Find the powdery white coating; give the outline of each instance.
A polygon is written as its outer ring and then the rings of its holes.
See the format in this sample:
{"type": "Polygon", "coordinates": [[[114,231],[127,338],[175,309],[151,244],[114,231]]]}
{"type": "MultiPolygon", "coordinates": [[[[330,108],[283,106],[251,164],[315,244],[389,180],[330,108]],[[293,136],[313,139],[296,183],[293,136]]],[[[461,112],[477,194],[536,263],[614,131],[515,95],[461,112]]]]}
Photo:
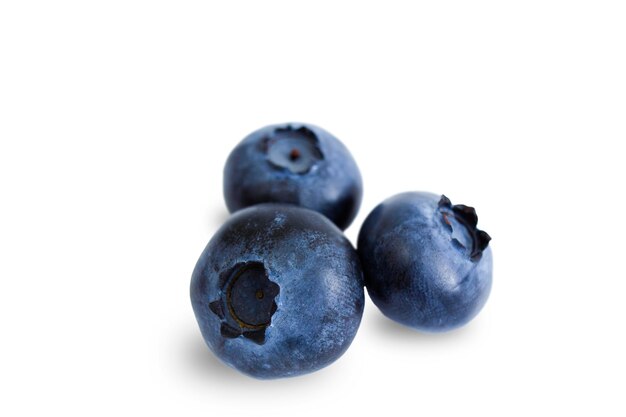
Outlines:
{"type": "Polygon", "coordinates": [[[271,204],[261,204],[235,213],[212,238],[202,254],[193,273],[191,284],[191,298],[194,311],[205,341],[212,351],[227,364],[245,373],[258,378],[275,378],[299,375],[317,370],[333,362],[344,353],[354,338],[362,317],[364,302],[363,280],[357,254],[349,242],[335,225],[318,213],[294,206],[271,204]],[[224,338],[220,332],[221,319],[208,308],[210,302],[223,296],[219,283],[220,274],[238,264],[251,261],[262,262],[267,271],[269,279],[281,288],[276,298],[277,308],[266,331],[264,344],[258,344],[244,337],[224,338]]]}
{"type": "Polygon", "coordinates": [[[443,220],[439,202],[442,196],[429,193],[408,192],[394,196],[384,201],[372,211],[361,228],[358,241],[358,251],[363,267],[368,293],[379,309],[389,318],[422,331],[446,331],[463,325],[468,322],[482,309],[489,295],[492,283],[492,253],[489,247],[484,250],[480,259],[473,260],[469,257],[471,251],[453,242],[454,235],[443,220]]]}

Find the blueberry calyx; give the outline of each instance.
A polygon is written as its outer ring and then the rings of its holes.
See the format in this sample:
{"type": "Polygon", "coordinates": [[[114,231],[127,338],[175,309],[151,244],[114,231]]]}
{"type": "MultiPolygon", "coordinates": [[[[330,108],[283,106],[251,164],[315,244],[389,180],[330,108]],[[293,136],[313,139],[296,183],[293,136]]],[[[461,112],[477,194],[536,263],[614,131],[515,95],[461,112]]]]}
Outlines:
{"type": "Polygon", "coordinates": [[[261,150],[266,153],[268,162],[276,169],[283,169],[295,174],[306,174],[320,161],[324,159],[319,143],[319,139],[314,131],[305,126],[294,128],[291,124],[283,127],[278,127],[274,129],[261,141],[261,150]]]}
{"type": "Polygon", "coordinates": [[[221,335],[226,338],[235,338],[241,336],[261,345],[265,343],[265,331],[271,322],[271,318],[278,308],[275,299],[280,289],[278,285],[269,279],[267,271],[261,262],[245,262],[236,265],[221,274],[219,282],[221,295],[219,299],[210,302],[209,307],[212,312],[222,320],[220,328],[221,335]]]}
{"type": "MultiPolygon", "coordinates": [[[[487,247],[491,238],[487,233],[477,228],[478,217],[474,208],[463,204],[453,205],[449,199],[443,194],[438,203],[439,210],[442,212],[442,219],[444,224],[449,231],[453,233],[453,225],[451,217],[465,228],[470,240],[469,248],[470,252],[470,259],[475,262],[480,260],[483,252],[487,247]]],[[[452,241],[455,246],[465,248],[469,245],[463,244],[459,238],[453,236],[452,241]]]]}

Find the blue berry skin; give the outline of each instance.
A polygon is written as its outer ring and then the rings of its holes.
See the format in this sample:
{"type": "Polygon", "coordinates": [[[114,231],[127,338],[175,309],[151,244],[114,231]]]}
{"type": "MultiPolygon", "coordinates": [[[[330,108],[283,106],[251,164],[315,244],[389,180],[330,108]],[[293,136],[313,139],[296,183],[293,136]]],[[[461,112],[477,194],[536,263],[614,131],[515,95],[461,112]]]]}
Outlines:
{"type": "Polygon", "coordinates": [[[454,205],[444,196],[421,192],[408,192],[393,196],[380,204],[369,214],[360,231],[358,241],[358,253],[362,263],[367,290],[374,303],[386,316],[398,322],[422,331],[433,332],[447,331],[468,323],[483,307],[489,295],[492,283],[492,251],[487,245],[490,239],[488,234],[476,228],[477,218],[474,208],[461,205],[454,205]]]}
{"type": "Polygon", "coordinates": [[[193,309],[204,339],[211,350],[225,363],[248,375],[262,379],[295,376],[315,371],[328,365],[340,357],[350,345],[360,324],[364,305],[363,277],[356,251],[336,226],[319,213],[296,206],[279,204],[261,204],[236,212],[214,235],[200,257],[192,275],[190,292],[193,309]]]}
{"type": "Polygon", "coordinates": [[[242,140],[229,155],[224,169],[223,184],[224,195],[227,207],[231,213],[249,206],[266,202],[287,203],[301,206],[322,213],[344,231],[355,218],[362,200],[362,180],[359,169],[346,147],[330,133],[314,125],[297,123],[284,124],[267,126],[252,133],[242,140]]]}

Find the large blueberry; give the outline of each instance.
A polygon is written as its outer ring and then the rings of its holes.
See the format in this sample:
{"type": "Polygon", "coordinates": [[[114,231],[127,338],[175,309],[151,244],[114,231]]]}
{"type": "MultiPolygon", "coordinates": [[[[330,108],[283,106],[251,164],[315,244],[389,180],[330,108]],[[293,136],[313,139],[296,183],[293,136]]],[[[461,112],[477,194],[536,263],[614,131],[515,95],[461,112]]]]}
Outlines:
{"type": "Polygon", "coordinates": [[[362,317],[364,302],[363,278],[356,251],[336,226],[319,213],[296,206],[276,204],[261,204],[237,212],[214,234],[198,261],[191,279],[191,299],[193,308],[203,336],[210,349],[227,364],[245,373],[258,378],[274,378],[299,375],[317,370],[333,362],[343,354],[354,338],[362,317]]]}
{"type": "Polygon", "coordinates": [[[358,241],[358,251],[363,267],[367,290],[372,300],[387,317],[422,331],[443,331],[461,326],[468,322],[481,310],[489,295],[492,282],[492,254],[488,244],[490,238],[488,234],[476,228],[477,218],[474,208],[463,205],[453,205],[447,197],[421,192],[408,192],[391,197],[376,207],[368,216],[360,231],[358,241]]]}
{"type": "Polygon", "coordinates": [[[224,194],[227,207],[231,213],[235,211],[258,203],[271,202],[287,203],[302,206],[322,213],[343,230],[349,226],[357,214],[362,198],[362,179],[358,168],[350,153],[342,143],[328,132],[314,125],[291,123],[287,124],[267,126],[252,133],[242,140],[229,156],[224,169],[224,194]]]}

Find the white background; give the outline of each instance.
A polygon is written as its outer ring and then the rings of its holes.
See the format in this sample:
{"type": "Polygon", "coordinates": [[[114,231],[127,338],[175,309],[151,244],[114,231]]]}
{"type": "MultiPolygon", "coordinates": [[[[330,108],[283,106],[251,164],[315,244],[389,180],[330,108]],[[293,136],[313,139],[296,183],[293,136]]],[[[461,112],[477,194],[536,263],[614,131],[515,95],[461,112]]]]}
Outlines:
{"type": "Polygon", "coordinates": [[[626,309],[624,159],[626,132],[626,11],[623,1],[432,1],[428,2],[128,1],[2,1],[0,8],[0,415],[334,415],[523,415],[624,415],[626,309]],[[493,235],[494,288],[483,312],[466,328],[440,335],[419,334],[385,319],[368,300],[361,328],[349,351],[332,366],[306,377],[259,382],[222,365],[204,345],[189,303],[188,288],[192,268],[207,241],[227,217],[221,190],[223,164],[230,150],[243,136],[265,124],[299,120],[318,124],[336,135],[350,148],[364,176],[365,194],[361,212],[346,234],[354,242],[365,215],[385,197],[407,190],[430,190],[478,208],[479,226],[493,235]]]}

